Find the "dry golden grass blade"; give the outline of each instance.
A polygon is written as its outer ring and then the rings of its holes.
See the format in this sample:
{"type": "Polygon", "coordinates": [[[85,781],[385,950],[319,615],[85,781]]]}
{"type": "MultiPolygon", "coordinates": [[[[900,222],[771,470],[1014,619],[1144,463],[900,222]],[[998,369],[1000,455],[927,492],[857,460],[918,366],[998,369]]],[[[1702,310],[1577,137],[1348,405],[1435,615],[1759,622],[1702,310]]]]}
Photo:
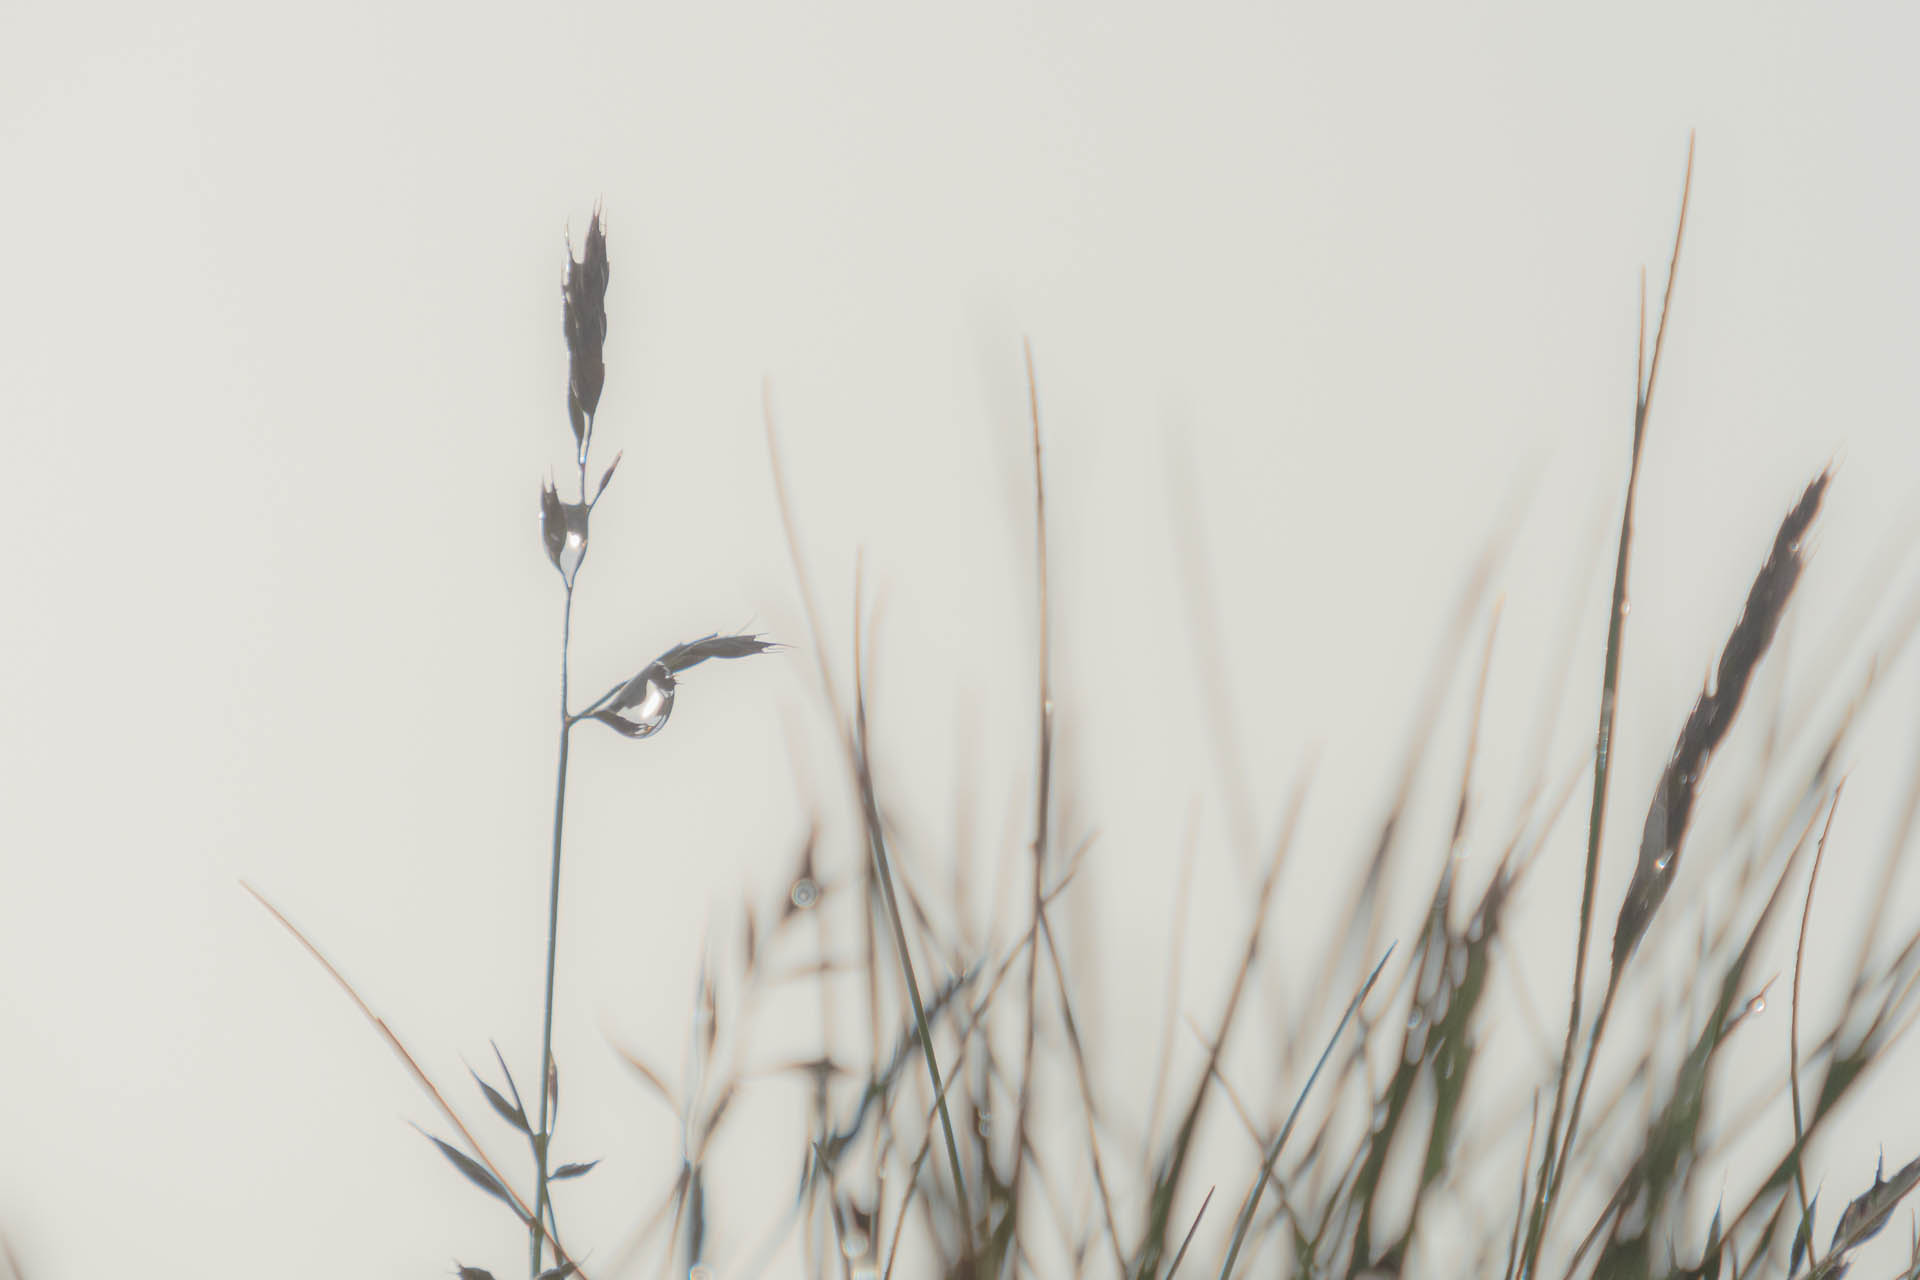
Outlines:
{"type": "MultiPolygon", "coordinates": [[[[534,1218],[532,1209],[518,1194],[397,1035],[370,1007],[350,982],[303,932],[254,886],[242,879],[241,884],[332,978],[374,1028],[466,1143],[483,1169],[494,1178],[509,1201],[528,1223],[536,1225],[564,1263],[575,1261],[545,1222],[534,1218]]],[[[587,1277],[576,1265],[576,1274],[587,1277]]]]}

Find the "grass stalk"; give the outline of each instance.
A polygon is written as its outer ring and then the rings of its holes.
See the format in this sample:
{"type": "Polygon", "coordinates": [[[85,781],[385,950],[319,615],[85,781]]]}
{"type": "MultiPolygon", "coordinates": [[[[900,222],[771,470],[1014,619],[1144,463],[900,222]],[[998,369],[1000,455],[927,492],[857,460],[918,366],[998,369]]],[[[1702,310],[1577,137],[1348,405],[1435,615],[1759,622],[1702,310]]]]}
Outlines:
{"type": "Polygon", "coordinates": [[[486,1153],[482,1146],[393,1029],[375,1013],[355,987],[307,935],[256,887],[243,880],[240,886],[260,904],[330,976],[372,1026],[466,1144],[479,1164],[491,1175],[520,1216],[553,1245],[556,1257],[574,1265],[574,1275],[589,1280],[586,1273],[572,1258],[554,1232],[539,1220],[486,1153]]]}
{"type": "MultiPolygon", "coordinates": [[[[568,710],[572,591],[570,582],[565,589],[561,651],[560,718],[549,889],[541,1043],[538,1118],[532,1137],[535,1172],[535,1204],[536,1224],[549,1208],[548,1158],[551,1138],[549,1106],[552,1092],[545,1084],[553,1061],[552,1046],[565,808],[571,731],[575,723],[568,710]]],[[[530,1276],[538,1276],[543,1264],[543,1237],[537,1225],[530,1230],[529,1249],[530,1276]]],[[[584,502],[584,470],[581,488],[584,502]]]]}
{"type": "MultiPolygon", "coordinates": [[[[1519,1274],[1524,1279],[1533,1276],[1557,1189],[1564,1176],[1564,1152],[1569,1152],[1577,1132],[1578,1103],[1563,1136],[1559,1131],[1582,1018],[1582,1004],[1610,774],[1625,621],[1634,509],[1647,424],[1662,356],[1690,198],[1695,142],[1690,135],[1679,217],[1650,365],[1645,345],[1645,280],[1642,272],[1635,405],[1629,471],[1618,542],[1596,736],[1593,789],[1568,1024],[1519,1274]]],[[[1588,1055],[1589,1067],[1605,1015],[1597,1019],[1588,1055]]]]}
{"type": "Polygon", "coordinates": [[[870,762],[860,626],[856,624],[854,640],[855,699],[854,727],[850,743],[871,859],[884,913],[889,923],[935,1100],[961,1215],[963,1253],[970,1265],[974,1254],[974,1218],[930,1023],[918,984],[886,844],[870,762]]]}
{"type": "MultiPolygon", "coordinates": [[[[1023,342],[1028,388],[1035,504],[1036,605],[1038,614],[1036,792],[1031,843],[1031,930],[1041,929],[1044,909],[1044,871],[1049,830],[1052,771],[1053,711],[1051,688],[1050,618],[1045,485],[1037,386],[1031,344],[1023,342]]],[[[1030,946],[1027,958],[1024,1039],[1008,1210],[1017,1220],[1020,1209],[1022,1180],[1026,1165],[1030,1111],[1033,1102],[1037,1021],[1037,987],[1040,947],[1030,946]]]]}
{"type": "Polygon", "coordinates": [[[1230,1280],[1239,1254],[1263,1193],[1273,1175],[1275,1165],[1321,1072],[1346,1028],[1373,988],[1393,951],[1390,945],[1360,989],[1351,1000],[1299,1093],[1282,1127],[1264,1155],[1258,1177],[1243,1206],[1220,1273],[1220,1280],[1230,1280]]]}
{"type": "Polygon", "coordinates": [[[1812,1209],[1807,1190],[1804,1168],[1804,1152],[1806,1137],[1799,1069],[1801,982],[1813,898],[1826,852],[1833,819],[1845,787],[1844,778],[1836,788],[1816,850],[1807,889],[1796,947],[1790,1006],[1789,1061],[1789,1089],[1793,1122],[1794,1144],[1792,1150],[1794,1182],[1803,1216],[1811,1217],[1812,1209]]]}

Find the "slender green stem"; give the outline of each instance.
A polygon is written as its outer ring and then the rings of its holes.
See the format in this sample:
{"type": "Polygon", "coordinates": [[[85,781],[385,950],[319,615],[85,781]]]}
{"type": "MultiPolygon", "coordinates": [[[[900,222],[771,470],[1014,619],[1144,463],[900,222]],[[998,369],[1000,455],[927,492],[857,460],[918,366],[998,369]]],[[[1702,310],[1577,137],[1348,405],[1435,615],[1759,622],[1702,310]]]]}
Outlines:
{"type": "Polygon", "coordinates": [[[1284,1124],[1266,1151],[1258,1177],[1238,1217],[1227,1255],[1220,1272],[1221,1280],[1229,1280],[1264,1191],[1274,1174],[1275,1165],[1310,1093],[1341,1035],[1372,989],[1397,944],[1390,944],[1362,987],[1351,1000],[1296,1099],[1284,1124]]]}
{"type": "Polygon", "coordinates": [[[570,643],[572,588],[569,584],[565,596],[561,658],[560,730],[553,829],[541,1053],[538,1069],[539,1116],[533,1140],[536,1173],[534,1219],[530,1227],[530,1276],[536,1276],[542,1270],[544,1238],[539,1225],[548,1205],[549,1102],[548,1075],[552,1058],[552,1038],[564,818],[570,734],[574,722],[568,712],[568,662],[570,643]]]}
{"type": "Polygon", "coordinates": [[[1641,273],[1640,329],[1637,344],[1635,412],[1629,472],[1618,545],[1596,738],[1593,791],[1568,1026],[1519,1274],[1525,1280],[1534,1276],[1549,1219],[1577,1134],[1580,1104],[1620,975],[1618,966],[1612,971],[1600,1014],[1595,1021],[1573,1111],[1563,1135],[1560,1128],[1582,1016],[1582,1003],[1608,789],[1627,598],[1627,585],[1634,511],[1646,430],[1662,356],[1690,200],[1694,147],[1690,133],[1678,222],[1649,365],[1647,361],[1645,272],[1641,273]]]}
{"type": "MultiPolygon", "coordinates": [[[[1023,342],[1028,382],[1035,492],[1035,555],[1037,571],[1038,654],[1038,730],[1036,764],[1037,780],[1032,851],[1032,932],[1040,931],[1044,915],[1044,874],[1048,838],[1053,730],[1053,702],[1051,698],[1049,592],[1045,490],[1041,432],[1031,341],[1023,342]]],[[[1013,1169],[1008,1196],[1008,1213],[1018,1219],[1025,1160],[1030,1109],[1033,1102],[1037,1021],[1037,972],[1040,948],[1037,942],[1028,951],[1023,1058],[1014,1140],[1013,1169]]]]}
{"type": "MultiPolygon", "coordinates": [[[[879,815],[870,784],[862,785],[870,847],[886,914],[890,922],[908,993],[944,1136],[963,1224],[963,1247],[969,1258],[973,1250],[973,1220],[964,1172],[946,1099],[946,1087],[941,1076],[930,1023],[920,994],[882,834],[879,815]]],[[[865,754],[864,736],[857,750],[865,754]]]]}
{"type": "MultiPolygon", "coordinates": [[[[1833,819],[1846,783],[1844,777],[1836,788],[1817,848],[1807,890],[1796,948],[1790,1009],[1789,1078],[1794,1137],[1791,1153],[1795,1186],[1803,1219],[1811,1219],[1813,1207],[1808,1197],[1803,1160],[1807,1137],[1801,1098],[1798,1062],[1800,992],[1805,946],[1814,894],[1833,819]]],[[[1808,1263],[1814,1266],[1815,1256],[1809,1240],[1808,1263]]]]}
{"type": "MultiPolygon", "coordinates": [[[[974,1220],[932,1032],[920,992],[890,866],[869,757],[861,633],[857,620],[854,635],[854,718],[847,744],[862,804],[871,857],[884,909],[891,927],[945,1141],[962,1223],[963,1256],[971,1275],[974,1261],[974,1220]]],[[[856,620],[860,594],[856,581],[856,620]]]]}

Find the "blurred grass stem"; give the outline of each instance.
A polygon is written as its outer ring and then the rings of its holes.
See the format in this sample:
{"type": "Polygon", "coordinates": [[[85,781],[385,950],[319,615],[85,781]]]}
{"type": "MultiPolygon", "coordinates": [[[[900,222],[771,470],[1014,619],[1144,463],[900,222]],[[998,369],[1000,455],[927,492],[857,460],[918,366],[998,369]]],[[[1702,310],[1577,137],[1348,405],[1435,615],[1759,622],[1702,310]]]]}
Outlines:
{"type": "MultiPolygon", "coordinates": [[[[1690,134],[1680,211],[1650,363],[1645,345],[1645,278],[1641,276],[1639,362],[1647,363],[1644,381],[1636,367],[1636,399],[1628,483],[1622,514],[1611,603],[1596,740],[1593,791],[1568,1026],[1520,1271],[1522,1277],[1533,1275],[1553,1204],[1577,1131],[1585,1074],[1564,1134],[1559,1133],[1582,1015],[1582,1001],[1604,822],[1625,620],[1633,518],[1645,434],[1667,329],[1690,196],[1695,142],[1690,134]]],[[[1614,991],[1611,984],[1590,1040],[1587,1063],[1588,1072],[1614,991]]]]}

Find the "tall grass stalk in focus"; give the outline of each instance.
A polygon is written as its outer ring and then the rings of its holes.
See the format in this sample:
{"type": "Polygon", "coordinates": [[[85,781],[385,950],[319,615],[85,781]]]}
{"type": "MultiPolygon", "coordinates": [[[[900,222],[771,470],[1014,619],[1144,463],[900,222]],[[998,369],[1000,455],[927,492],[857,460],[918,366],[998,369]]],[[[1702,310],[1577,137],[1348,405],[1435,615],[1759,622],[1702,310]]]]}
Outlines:
{"type": "MultiPolygon", "coordinates": [[[[590,499],[587,494],[589,456],[605,377],[606,299],[611,271],[601,215],[594,211],[580,260],[569,252],[563,283],[563,331],[569,355],[567,410],[575,447],[579,500],[565,503],[549,480],[541,490],[541,529],[545,549],[563,584],[558,760],[555,793],[540,1059],[545,1085],[540,1091],[537,1123],[528,1133],[534,1169],[534,1221],[529,1224],[529,1275],[541,1275],[546,1234],[541,1224],[554,1231],[551,1182],[585,1173],[592,1165],[569,1164],[549,1174],[549,1153],[558,1106],[558,1074],[552,1050],[567,772],[572,729],[592,718],[630,740],[650,738],[665,726],[674,706],[678,676],[709,658],[739,658],[766,652],[774,646],[752,635],[712,636],[675,646],[578,712],[570,711],[569,694],[572,607],[577,578],[587,552],[591,512],[605,494],[621,459],[618,453],[601,475],[590,499]]],[[[509,1123],[524,1128],[525,1116],[516,1091],[514,1108],[495,1107],[509,1123]]],[[[492,1102],[499,1096],[478,1080],[492,1102]]]]}
{"type": "MultiPolygon", "coordinates": [[[[560,1099],[559,1072],[553,1048],[568,768],[574,729],[590,719],[628,740],[652,739],[669,722],[682,674],[709,659],[737,659],[767,652],[777,647],[755,635],[711,635],[671,647],[576,712],[570,702],[573,599],[589,545],[590,519],[621,462],[617,453],[588,494],[590,453],[606,374],[604,350],[608,327],[606,299],[611,277],[607,240],[600,212],[596,209],[589,223],[581,258],[575,258],[569,245],[562,285],[562,330],[568,353],[566,410],[572,436],[578,499],[565,501],[550,478],[541,486],[539,511],[541,541],[562,585],[557,763],[554,796],[537,1095],[532,1117],[503,1054],[494,1048],[504,1090],[473,1073],[476,1086],[497,1116],[527,1141],[532,1177],[531,1197],[518,1193],[403,1045],[319,950],[273,904],[260,900],[332,974],[400,1056],[458,1132],[462,1146],[426,1135],[464,1177],[503,1205],[525,1226],[528,1238],[528,1275],[536,1280],[557,1280],[586,1273],[562,1245],[553,1194],[555,1184],[588,1175],[599,1159],[550,1164],[560,1099]],[[556,1265],[546,1267],[546,1247],[551,1243],[556,1265]]],[[[461,1266],[460,1280],[493,1280],[493,1273],[481,1267],[461,1266]]]]}

